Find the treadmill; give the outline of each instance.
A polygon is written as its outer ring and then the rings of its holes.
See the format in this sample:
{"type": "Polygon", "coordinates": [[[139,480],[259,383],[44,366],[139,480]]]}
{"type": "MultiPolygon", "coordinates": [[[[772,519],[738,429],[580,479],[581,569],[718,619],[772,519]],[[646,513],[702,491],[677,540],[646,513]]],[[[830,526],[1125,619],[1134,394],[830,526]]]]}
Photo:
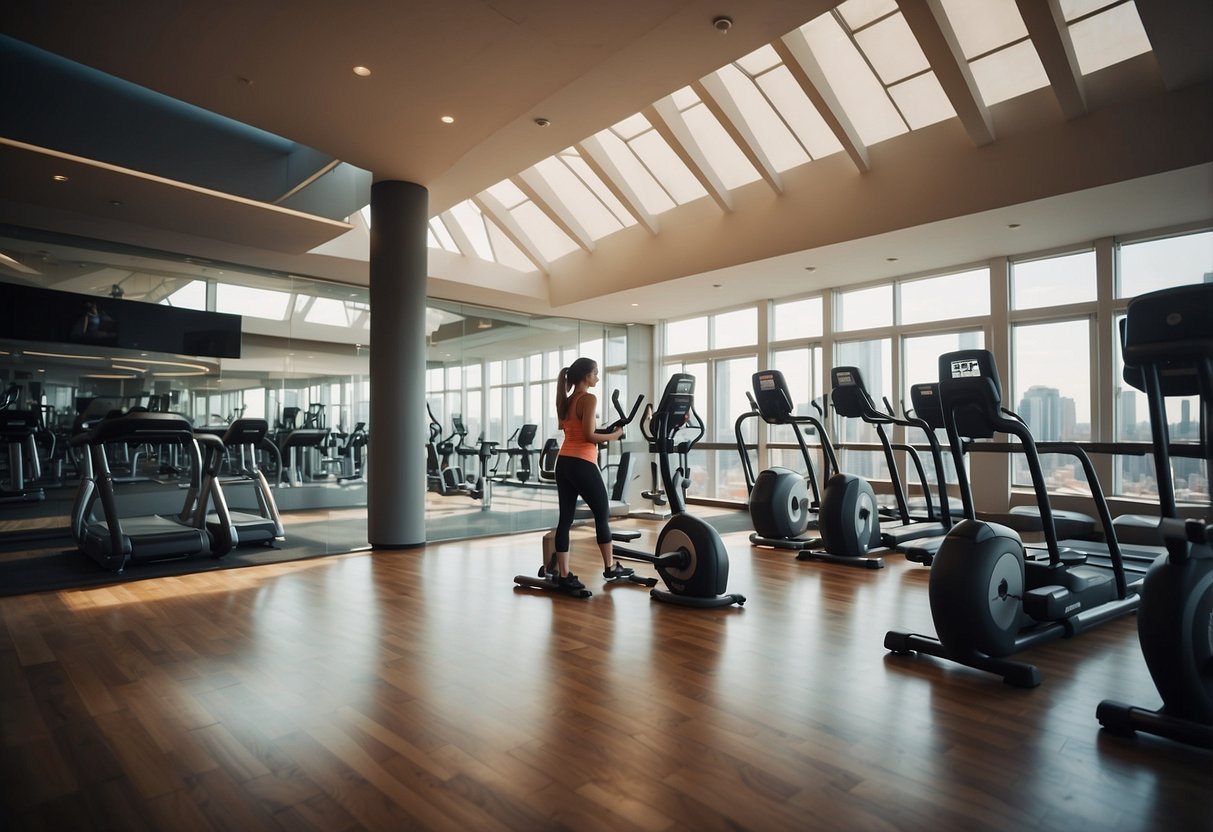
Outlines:
{"type": "MultiPolygon", "coordinates": [[[[132,497],[128,494],[118,495],[108,457],[107,446],[158,444],[181,446],[189,459],[195,484],[200,484],[202,462],[199,444],[219,444],[219,438],[212,436],[195,436],[190,421],[180,414],[138,411],[105,418],[72,441],[87,446],[90,465],[78,488],[72,512],[73,530],[80,550],[105,568],[120,574],[129,563],[183,558],[204,553],[222,557],[231,547],[230,537],[221,530],[215,539],[207,532],[202,505],[188,496],[181,512],[175,515],[120,516],[119,505],[132,497]],[[102,508],[102,519],[93,519],[93,511],[98,502],[102,508]]],[[[220,508],[219,514],[227,514],[222,492],[216,489],[211,496],[220,508]]]]}
{"type": "Polygon", "coordinates": [[[213,504],[217,509],[206,514],[205,521],[208,532],[217,539],[229,534],[231,547],[261,542],[269,546],[284,538],[284,530],[280,514],[267,480],[257,463],[257,449],[267,444],[269,421],[259,418],[240,418],[233,421],[219,438],[221,444],[206,443],[202,451],[202,478],[197,492],[191,487],[190,494],[201,498],[201,505],[213,504]],[[227,506],[224,488],[251,486],[256,506],[251,510],[227,508],[225,517],[218,508],[227,506]],[[228,464],[229,474],[221,478],[225,460],[228,464]]]}

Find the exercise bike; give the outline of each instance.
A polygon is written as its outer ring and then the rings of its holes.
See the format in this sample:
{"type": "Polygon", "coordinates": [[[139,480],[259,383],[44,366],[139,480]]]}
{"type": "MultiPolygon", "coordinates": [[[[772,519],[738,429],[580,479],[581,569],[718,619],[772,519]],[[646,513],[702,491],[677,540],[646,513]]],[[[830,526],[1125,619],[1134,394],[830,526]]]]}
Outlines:
{"type": "MultiPolygon", "coordinates": [[[[552,531],[543,537],[543,565],[536,576],[518,575],[514,577],[514,583],[521,587],[553,591],[579,598],[590,598],[593,592],[584,587],[570,589],[561,585],[558,579],[555,564],[552,531]]],[[[624,411],[620,401],[619,391],[615,390],[612,395],[612,402],[620,418],[605,427],[598,428],[597,433],[608,434],[632,424],[643,401],[643,396],[638,396],[629,411],[624,411]]],[[[608,580],[622,580],[648,587],[654,587],[658,581],[653,578],[631,574],[608,580]]],[[[614,532],[615,539],[634,539],[639,536],[639,532],[614,532]]]]}
{"type": "MultiPolygon", "coordinates": [[[[916,651],[1001,675],[1005,683],[1022,688],[1040,685],[1040,673],[1034,665],[1004,658],[1032,646],[1073,635],[1135,611],[1140,598],[1126,584],[1123,563],[1114,534],[1107,538],[1113,573],[1085,565],[1085,556],[1060,550],[1037,446],[1025,423],[1002,408],[1002,389],[992,353],[986,350],[964,350],[941,355],[939,391],[947,433],[954,457],[961,460],[961,435],[984,439],[999,431],[1017,437],[1028,462],[1048,547],[1047,557],[1029,557],[1020,536],[1007,526],[977,520],[964,465],[956,465],[966,517],[948,532],[934,559],[929,580],[930,607],[938,639],[894,629],[886,633],[885,648],[900,655],[916,651]]],[[[1090,480],[1092,495],[1110,527],[1110,517],[1097,480],[1090,480]]]]}
{"type": "Polygon", "coordinates": [[[1213,748],[1213,512],[1203,520],[1179,520],[1172,477],[1165,397],[1200,394],[1202,445],[1208,472],[1213,470],[1213,321],[1213,284],[1198,284],[1153,292],[1131,300],[1123,331],[1124,380],[1147,394],[1160,502],[1161,526],[1168,551],[1152,563],[1142,584],[1137,633],[1147,666],[1164,705],[1155,712],[1109,700],[1102,701],[1096,709],[1097,720],[1109,731],[1128,734],[1141,731],[1203,748],[1213,748]]]}
{"type": "MultiPolygon", "coordinates": [[[[652,589],[650,595],[656,600],[685,606],[711,608],[745,604],[745,595],[726,592],[729,564],[728,555],[718,532],[704,520],[687,513],[683,485],[687,472],[680,466],[676,471],[671,465],[671,456],[675,450],[675,434],[690,420],[693,413],[695,377],[685,373],[675,373],[669,380],[656,407],[641,420],[641,431],[657,453],[663,485],[673,512],[658,534],[655,552],[649,553],[618,545],[613,548],[617,556],[653,564],[667,589],[652,589]]],[[[685,444],[687,455],[703,433],[703,422],[696,417],[699,433],[685,444]]]]}

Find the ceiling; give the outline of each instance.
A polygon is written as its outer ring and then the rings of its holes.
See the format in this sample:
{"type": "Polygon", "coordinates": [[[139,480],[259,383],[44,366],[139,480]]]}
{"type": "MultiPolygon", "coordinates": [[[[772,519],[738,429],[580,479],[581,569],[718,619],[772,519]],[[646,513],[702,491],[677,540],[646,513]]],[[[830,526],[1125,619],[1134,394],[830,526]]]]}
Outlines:
{"type": "MultiPolygon", "coordinates": [[[[263,2],[10,0],[0,25],[10,55],[29,45],[262,131],[271,138],[228,134],[201,121],[172,143],[177,155],[168,159],[147,102],[129,118],[107,118],[76,78],[52,87],[41,77],[9,71],[0,88],[22,106],[0,114],[0,222],[360,285],[369,279],[364,258],[307,252],[360,229],[318,209],[307,191],[348,206],[369,180],[402,179],[426,186],[434,216],[668,96],[832,9],[830,0],[748,0],[731,8],[695,0],[577,3],[554,0],[449,0],[430,4],[392,0],[263,2]],[[724,36],[712,24],[722,12],[734,22],[724,36]]],[[[1060,245],[1213,218],[1212,12],[1207,0],[1140,5],[1152,51],[1086,76],[1067,74],[1065,56],[1048,58],[1049,14],[1059,17],[1058,0],[1016,0],[1051,80],[1041,89],[986,108],[975,95],[947,26],[937,26],[940,0],[899,0],[958,116],[867,146],[834,122],[847,151],[690,203],[613,234],[527,274],[431,248],[430,295],[597,320],[650,322],[669,316],[1060,245]]]]}

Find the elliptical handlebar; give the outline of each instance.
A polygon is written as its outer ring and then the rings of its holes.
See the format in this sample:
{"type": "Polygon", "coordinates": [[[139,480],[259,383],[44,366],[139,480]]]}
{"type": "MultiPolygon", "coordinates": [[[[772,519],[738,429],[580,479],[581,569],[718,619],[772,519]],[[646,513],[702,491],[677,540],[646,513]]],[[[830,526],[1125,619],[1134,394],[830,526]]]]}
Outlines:
{"type": "MultiPolygon", "coordinates": [[[[625,411],[620,401],[620,392],[617,387],[612,394],[612,404],[620,417],[605,427],[599,427],[594,433],[599,434],[611,433],[618,429],[624,428],[633,422],[640,407],[644,400],[644,394],[638,395],[629,410],[625,411]]],[[[651,410],[650,404],[645,412],[646,417],[651,410]]],[[[644,433],[644,419],[642,419],[641,428],[644,433]]]]}

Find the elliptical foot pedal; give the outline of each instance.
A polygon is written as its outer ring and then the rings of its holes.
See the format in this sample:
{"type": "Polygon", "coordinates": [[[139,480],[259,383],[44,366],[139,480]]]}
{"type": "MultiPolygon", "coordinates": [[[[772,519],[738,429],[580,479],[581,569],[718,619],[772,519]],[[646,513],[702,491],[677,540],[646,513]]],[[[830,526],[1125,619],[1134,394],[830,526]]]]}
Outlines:
{"type": "Polygon", "coordinates": [[[620,531],[612,532],[612,539],[617,541],[628,542],[636,540],[641,536],[641,532],[637,530],[624,530],[620,531]]]}

